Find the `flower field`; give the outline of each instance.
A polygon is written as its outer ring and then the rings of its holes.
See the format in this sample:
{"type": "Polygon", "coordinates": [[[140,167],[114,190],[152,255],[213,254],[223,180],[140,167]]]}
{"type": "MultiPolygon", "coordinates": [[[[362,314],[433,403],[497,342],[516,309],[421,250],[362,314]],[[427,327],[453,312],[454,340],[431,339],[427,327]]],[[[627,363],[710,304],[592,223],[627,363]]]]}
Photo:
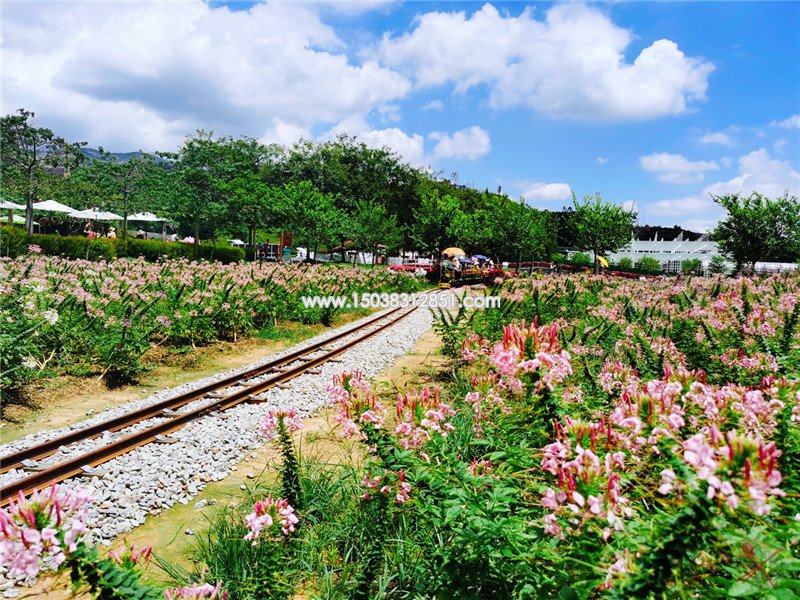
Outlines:
{"type": "Polygon", "coordinates": [[[6,398],[19,391],[26,382],[39,373],[102,373],[110,383],[130,381],[142,371],[141,357],[154,343],[179,348],[249,335],[280,320],[329,324],[334,309],[304,308],[299,298],[303,295],[395,291],[412,292],[420,288],[419,279],[407,274],[374,269],[264,264],[231,264],[170,260],[154,263],[139,259],[120,259],[104,263],[43,256],[31,256],[14,259],[0,259],[0,381],[6,398]]]}
{"type": "MultiPolygon", "coordinates": [[[[583,275],[511,281],[484,293],[503,293],[501,309],[440,316],[437,326],[452,362],[440,385],[397,395],[378,395],[358,371],[338,374],[329,387],[333,429],[351,460],[321,465],[296,448],[291,433],[302,426],[292,412],[272,412],[263,420],[262,433],[280,448],[279,482],[255,488],[241,505],[221,511],[197,544],[197,573],[166,568],[185,586],[206,584],[208,592],[235,598],[319,597],[324,598],[795,598],[800,593],[800,279],[794,275],[755,279],[621,280],[583,275]]],[[[5,547],[5,564],[18,560],[22,545],[5,547]]]]}

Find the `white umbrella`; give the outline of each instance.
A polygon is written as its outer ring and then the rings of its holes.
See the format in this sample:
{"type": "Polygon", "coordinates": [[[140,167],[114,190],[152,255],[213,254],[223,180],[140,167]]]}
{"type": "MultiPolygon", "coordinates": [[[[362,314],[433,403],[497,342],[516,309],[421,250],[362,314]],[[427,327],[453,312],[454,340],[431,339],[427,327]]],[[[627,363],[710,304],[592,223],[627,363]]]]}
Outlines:
{"type": "Polygon", "coordinates": [[[246,246],[245,242],[239,239],[228,239],[229,243],[233,246],[246,246]]]}
{"type": "Polygon", "coordinates": [[[0,209],[11,210],[25,210],[26,207],[24,205],[20,205],[13,202],[7,201],[0,201],[0,209]]]}
{"type": "Polygon", "coordinates": [[[123,217],[107,211],[102,211],[97,208],[92,208],[81,211],[70,213],[71,218],[87,219],[108,221],[113,220],[123,220],[123,217]]]}
{"type": "Polygon", "coordinates": [[[58,212],[70,214],[75,213],[75,209],[54,200],[47,200],[42,202],[34,203],[32,208],[35,210],[53,212],[58,212]]]}
{"type": "MultiPolygon", "coordinates": [[[[27,222],[26,221],[25,217],[20,215],[14,214],[13,217],[13,222],[16,224],[24,224],[27,222]]],[[[33,221],[33,225],[38,225],[38,222],[33,221]]]]}
{"type": "Polygon", "coordinates": [[[143,212],[128,216],[128,221],[156,222],[166,222],[167,219],[159,217],[152,213],[148,212],[143,212]]]}

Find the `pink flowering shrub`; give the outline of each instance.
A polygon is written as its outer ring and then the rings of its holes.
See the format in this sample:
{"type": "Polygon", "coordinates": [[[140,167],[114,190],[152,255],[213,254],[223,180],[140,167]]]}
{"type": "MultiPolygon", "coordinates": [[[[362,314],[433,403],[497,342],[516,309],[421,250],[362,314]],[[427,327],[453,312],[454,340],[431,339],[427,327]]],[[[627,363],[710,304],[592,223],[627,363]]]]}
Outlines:
{"type": "Polygon", "coordinates": [[[218,583],[215,587],[210,584],[204,584],[193,586],[186,586],[168,589],[164,591],[164,596],[166,600],[227,600],[228,596],[227,590],[222,590],[222,583],[218,583]]]}
{"type": "Polygon", "coordinates": [[[262,538],[270,540],[280,539],[280,536],[286,537],[295,531],[295,526],[299,521],[293,508],[286,499],[269,497],[264,500],[256,502],[251,513],[245,517],[246,526],[249,532],[244,539],[248,541],[262,538]]]}
{"type": "Polygon", "coordinates": [[[275,436],[279,429],[281,420],[289,433],[303,429],[303,421],[297,414],[295,408],[285,410],[270,410],[268,414],[261,420],[260,431],[265,438],[269,439],[275,436]]]}
{"type": "Polygon", "coordinates": [[[27,498],[21,495],[6,508],[0,510],[0,564],[8,568],[11,574],[23,574],[34,577],[39,573],[43,559],[57,566],[63,564],[69,554],[75,552],[82,537],[87,532],[86,523],[88,512],[89,497],[82,489],[63,491],[55,484],[48,489],[36,492],[27,498]]]}
{"type": "Polygon", "coordinates": [[[400,504],[406,503],[410,498],[411,486],[406,480],[406,474],[402,469],[396,472],[390,471],[386,471],[379,475],[368,474],[362,479],[361,484],[364,489],[361,498],[365,500],[369,500],[376,494],[380,494],[392,498],[395,503],[400,504]]]}
{"type": "MultiPolygon", "coordinates": [[[[767,515],[773,507],[769,499],[786,495],[779,487],[783,478],[776,465],[780,454],[774,442],[764,443],[731,431],[723,436],[716,427],[712,425],[708,438],[702,434],[696,434],[683,442],[683,459],[695,472],[696,479],[706,483],[706,494],[709,500],[716,499],[731,509],[737,509],[743,501],[757,515],[767,515]]],[[[665,470],[662,474],[662,483],[658,493],[668,495],[680,485],[673,471],[665,470]]]]}

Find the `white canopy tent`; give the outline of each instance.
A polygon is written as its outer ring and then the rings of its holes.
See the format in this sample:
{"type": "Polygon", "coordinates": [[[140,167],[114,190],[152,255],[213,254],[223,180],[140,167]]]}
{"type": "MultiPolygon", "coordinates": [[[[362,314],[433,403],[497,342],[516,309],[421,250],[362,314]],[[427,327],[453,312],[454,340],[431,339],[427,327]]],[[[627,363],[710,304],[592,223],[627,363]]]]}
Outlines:
{"type": "Polygon", "coordinates": [[[53,212],[65,213],[71,216],[76,212],[73,208],[51,199],[36,203],[33,204],[33,209],[38,211],[53,212]]]}
{"type": "MultiPolygon", "coordinates": [[[[8,221],[9,225],[12,221],[11,220],[13,217],[13,224],[19,224],[23,225],[26,223],[26,219],[24,216],[13,213],[13,210],[10,210],[8,214],[8,221]]],[[[33,221],[33,225],[38,226],[38,222],[33,221]]]]}
{"type": "Polygon", "coordinates": [[[26,207],[23,205],[17,204],[13,202],[7,201],[0,201],[0,209],[7,210],[25,210],[26,207]]]}
{"type": "Polygon", "coordinates": [[[128,216],[128,221],[155,222],[167,222],[168,220],[164,218],[158,216],[150,212],[143,212],[128,216]]]}
{"type": "Polygon", "coordinates": [[[87,210],[73,212],[69,216],[74,218],[104,221],[123,220],[123,217],[111,212],[103,211],[97,208],[85,209],[87,210]]]}
{"type": "Polygon", "coordinates": [[[0,209],[7,210],[8,212],[8,216],[7,220],[8,224],[20,223],[20,218],[23,225],[25,222],[25,218],[17,215],[14,215],[14,211],[25,211],[25,206],[8,201],[0,201],[0,209]]]}

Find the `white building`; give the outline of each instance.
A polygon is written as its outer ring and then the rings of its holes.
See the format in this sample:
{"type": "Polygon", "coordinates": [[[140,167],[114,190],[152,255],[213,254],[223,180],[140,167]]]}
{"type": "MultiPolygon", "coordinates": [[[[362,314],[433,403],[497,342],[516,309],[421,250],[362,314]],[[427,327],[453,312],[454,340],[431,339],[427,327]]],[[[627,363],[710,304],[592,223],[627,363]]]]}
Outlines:
{"type": "MultiPolygon", "coordinates": [[[[663,272],[681,272],[683,261],[697,259],[701,261],[703,272],[707,273],[711,259],[716,255],[721,255],[718,244],[709,240],[709,234],[704,234],[698,239],[694,241],[683,240],[683,233],[678,238],[672,241],[666,241],[657,239],[644,241],[633,239],[627,247],[617,252],[609,254],[608,259],[614,264],[624,257],[627,257],[635,264],[644,257],[654,258],[661,263],[663,272]]],[[[791,263],[764,263],[758,262],[756,266],[756,272],[763,273],[776,272],[797,269],[799,265],[791,263]]],[[[728,273],[733,271],[735,264],[726,261],[728,273]]]]}

